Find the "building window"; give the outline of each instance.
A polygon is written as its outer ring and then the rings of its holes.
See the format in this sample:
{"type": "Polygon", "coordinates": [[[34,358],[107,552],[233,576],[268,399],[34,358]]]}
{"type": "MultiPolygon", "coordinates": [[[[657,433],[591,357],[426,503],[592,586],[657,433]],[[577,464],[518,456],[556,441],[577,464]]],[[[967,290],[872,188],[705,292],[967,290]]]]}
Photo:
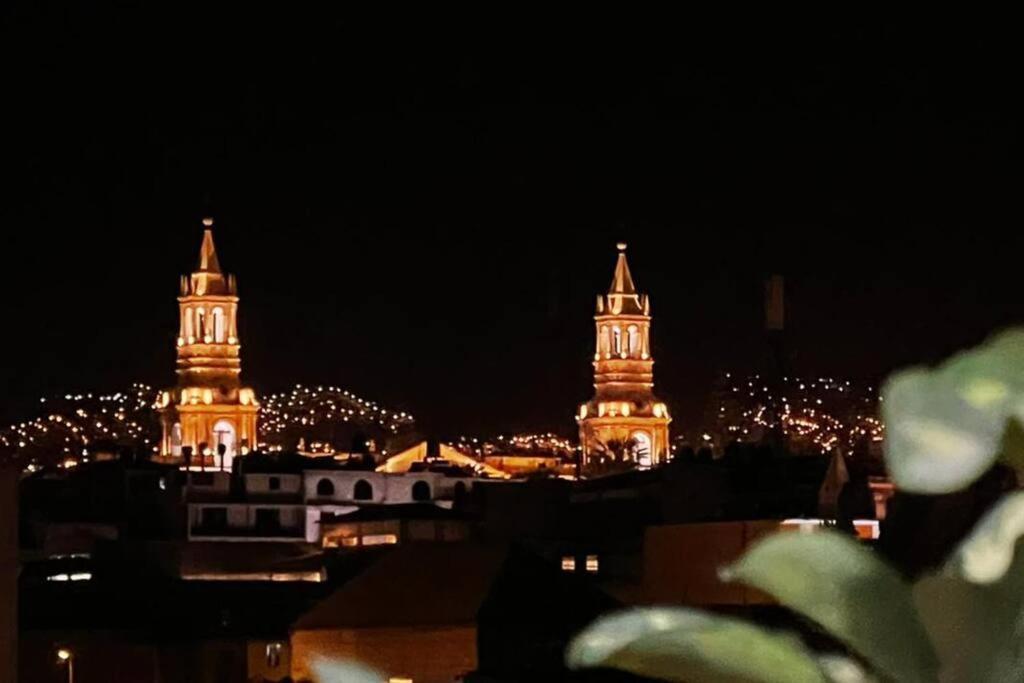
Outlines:
{"type": "Polygon", "coordinates": [[[373,535],[365,535],[361,537],[361,544],[364,546],[391,544],[397,544],[398,540],[396,535],[392,534],[377,534],[373,535]]]}
{"type": "Polygon", "coordinates": [[[599,571],[599,559],[597,555],[587,555],[586,558],[586,571],[590,573],[595,573],[599,571]]]}
{"type": "Polygon", "coordinates": [[[388,683],[414,683],[414,680],[412,678],[402,677],[390,677],[388,683]]]}
{"type": "Polygon", "coordinates": [[[612,340],[613,354],[618,357],[622,352],[622,332],[620,326],[612,326],[612,340]]]}
{"type": "Polygon", "coordinates": [[[273,669],[278,668],[281,664],[281,654],[283,647],[282,643],[269,643],[266,647],[266,663],[268,668],[273,669]]]}
{"type": "Polygon", "coordinates": [[[274,476],[268,478],[268,486],[269,490],[274,491],[280,490],[281,486],[281,482],[279,477],[272,477],[274,476]]]}
{"type": "Polygon", "coordinates": [[[365,480],[360,480],[355,483],[353,491],[353,500],[372,500],[373,496],[373,489],[371,484],[365,480]]]}
{"type": "Polygon", "coordinates": [[[273,508],[258,508],[255,512],[255,527],[258,532],[272,534],[280,533],[281,528],[281,523],[280,510],[273,508]]]}
{"type": "Polygon", "coordinates": [[[227,528],[227,509],[222,507],[212,507],[201,509],[201,525],[208,530],[223,530],[227,528]]]}
{"type": "Polygon", "coordinates": [[[332,481],[326,478],[323,478],[318,481],[316,488],[316,494],[320,497],[326,497],[333,496],[335,492],[335,487],[332,481]]]}
{"type": "Polygon", "coordinates": [[[461,498],[465,496],[467,489],[466,484],[460,481],[455,483],[454,490],[454,496],[457,498],[461,498]]]}
{"type": "Polygon", "coordinates": [[[561,570],[568,572],[574,572],[576,568],[576,564],[574,556],[563,556],[561,560],[561,570]]]}
{"type": "Polygon", "coordinates": [[[429,501],[431,497],[431,492],[429,484],[424,481],[417,481],[412,488],[411,494],[414,501],[422,502],[429,501]]]}

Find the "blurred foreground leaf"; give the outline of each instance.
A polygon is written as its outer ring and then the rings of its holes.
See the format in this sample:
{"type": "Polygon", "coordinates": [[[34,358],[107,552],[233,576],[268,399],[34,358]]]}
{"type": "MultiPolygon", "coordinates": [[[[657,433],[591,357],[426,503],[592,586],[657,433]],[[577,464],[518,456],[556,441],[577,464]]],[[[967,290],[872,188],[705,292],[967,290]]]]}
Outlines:
{"type": "Polygon", "coordinates": [[[1001,580],[1007,573],[1013,562],[1018,541],[1024,534],[1024,492],[1018,491],[1004,497],[984,515],[967,537],[962,541],[950,558],[947,569],[971,583],[988,584],[1001,580]]]}
{"type": "Polygon", "coordinates": [[[938,667],[936,656],[915,608],[910,587],[893,569],[881,561],[871,550],[852,539],[830,532],[802,533],[784,532],[769,537],[755,544],[740,560],[722,573],[727,580],[738,580],[773,596],[782,604],[809,617],[859,654],[880,672],[896,680],[910,682],[935,680],[938,667]]]}
{"type": "MultiPolygon", "coordinates": [[[[886,428],[885,451],[887,466],[897,486],[909,492],[933,494],[949,493],[967,487],[991,467],[1004,449],[1004,435],[1010,418],[1024,419],[1024,330],[1016,329],[998,335],[979,347],[959,354],[934,369],[914,368],[894,374],[882,388],[882,415],[886,428]]],[[[1018,453],[1010,452],[1002,455],[1011,459],[1018,453]]],[[[1021,464],[1024,464],[1024,453],[1020,453],[1021,464]]]]}
{"type": "Polygon", "coordinates": [[[573,641],[566,657],[571,668],[607,667],[662,680],[719,683],[823,683],[827,680],[811,654],[797,637],[789,634],[768,631],[739,620],[688,609],[653,608],[625,612],[601,619],[589,627],[573,641]]]}
{"type": "Polygon", "coordinates": [[[315,674],[317,683],[380,683],[387,679],[384,675],[372,669],[358,663],[324,658],[318,658],[312,664],[312,668],[315,674]]]}

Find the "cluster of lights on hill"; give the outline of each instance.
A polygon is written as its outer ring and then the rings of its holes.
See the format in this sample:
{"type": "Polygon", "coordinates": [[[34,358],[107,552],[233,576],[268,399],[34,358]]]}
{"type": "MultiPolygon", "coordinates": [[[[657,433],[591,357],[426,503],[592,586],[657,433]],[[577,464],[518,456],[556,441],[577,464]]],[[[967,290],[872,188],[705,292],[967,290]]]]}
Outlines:
{"type": "MultiPolygon", "coordinates": [[[[134,383],[130,390],[111,394],[80,393],[39,399],[44,413],[33,419],[0,429],[0,459],[17,458],[29,472],[47,464],[70,468],[87,460],[101,443],[121,444],[155,450],[160,434],[154,401],[159,393],[147,384],[134,383]]],[[[370,429],[392,434],[414,428],[414,417],[408,413],[388,410],[373,402],[336,387],[305,387],[297,384],[291,391],[268,395],[258,399],[261,404],[260,422],[261,448],[280,451],[282,441],[306,430],[335,424],[370,429]]]]}
{"type": "Polygon", "coordinates": [[[538,434],[500,435],[491,439],[462,436],[450,445],[468,455],[479,458],[491,455],[504,455],[515,454],[553,456],[571,460],[579,448],[575,442],[551,433],[538,434]]]}
{"type": "Polygon", "coordinates": [[[724,386],[717,392],[713,435],[705,432],[701,438],[706,442],[717,441],[719,446],[733,440],[757,441],[766,431],[780,426],[791,448],[827,451],[839,446],[850,450],[865,444],[869,447],[884,440],[884,426],[877,416],[879,398],[874,388],[832,378],[803,379],[785,376],[777,398],[761,376],[741,377],[726,374],[724,386]]]}
{"type": "Polygon", "coordinates": [[[44,414],[31,420],[12,425],[0,431],[0,456],[16,456],[26,461],[25,466],[30,472],[42,464],[57,464],[70,467],[88,458],[88,448],[102,442],[134,442],[145,446],[157,442],[159,432],[152,410],[154,390],[145,384],[134,383],[128,391],[105,395],[91,394],[67,394],[61,397],[40,399],[44,414]]]}
{"type": "Polygon", "coordinates": [[[294,427],[314,427],[326,423],[353,423],[376,426],[394,433],[414,426],[414,418],[410,413],[387,410],[374,402],[363,399],[350,392],[334,386],[318,386],[314,388],[296,384],[291,391],[271,394],[261,398],[260,430],[262,435],[269,440],[275,435],[283,433],[294,427]]]}

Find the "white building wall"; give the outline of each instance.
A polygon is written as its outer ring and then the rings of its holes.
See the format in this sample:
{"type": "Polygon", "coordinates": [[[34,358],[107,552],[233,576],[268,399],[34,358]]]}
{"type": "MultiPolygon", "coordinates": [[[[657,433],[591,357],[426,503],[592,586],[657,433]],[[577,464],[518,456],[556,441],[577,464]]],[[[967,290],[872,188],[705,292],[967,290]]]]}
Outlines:
{"type": "Polygon", "coordinates": [[[263,496],[276,495],[296,495],[303,491],[303,476],[299,474],[249,473],[244,474],[246,493],[263,496]],[[271,489],[270,482],[272,478],[276,478],[281,486],[276,490],[271,489]]]}
{"type": "Polygon", "coordinates": [[[188,486],[197,493],[201,493],[205,495],[213,494],[227,496],[230,492],[231,473],[218,471],[202,472],[189,471],[188,476],[188,486]],[[199,483],[207,478],[212,480],[210,484],[199,483]]]}

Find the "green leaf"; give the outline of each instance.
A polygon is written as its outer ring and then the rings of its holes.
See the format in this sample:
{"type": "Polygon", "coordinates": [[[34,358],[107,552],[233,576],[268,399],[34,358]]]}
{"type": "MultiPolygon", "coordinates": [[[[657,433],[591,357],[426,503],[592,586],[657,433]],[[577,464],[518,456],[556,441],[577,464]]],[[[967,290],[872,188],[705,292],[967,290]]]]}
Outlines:
{"type": "Polygon", "coordinates": [[[1018,482],[1024,482],[1024,427],[1018,417],[1011,417],[1007,423],[1002,438],[999,453],[999,461],[1013,468],[1017,475],[1018,482]]]}
{"type": "Polygon", "coordinates": [[[923,578],[914,585],[914,595],[918,610],[937,651],[941,665],[940,672],[942,681],[969,681],[973,683],[997,683],[1022,680],[1019,623],[1021,603],[1020,594],[1010,594],[998,588],[998,584],[985,586],[971,583],[955,576],[935,574],[923,578]]]}
{"type": "Polygon", "coordinates": [[[1024,680],[1024,640],[1019,636],[1024,630],[1024,553],[1018,552],[1018,541],[1024,533],[1024,491],[1008,494],[991,508],[951,555],[943,572],[922,578],[913,588],[918,611],[939,654],[943,680],[982,682],[1024,680]]]}
{"type": "Polygon", "coordinates": [[[882,416],[886,427],[885,453],[888,467],[898,487],[910,492],[937,494],[959,490],[968,486],[992,466],[999,454],[1007,422],[1011,417],[1024,418],[1024,329],[1015,329],[997,336],[975,349],[958,354],[935,369],[915,368],[892,375],[883,388],[882,416]]]}
{"type": "Polygon", "coordinates": [[[947,566],[949,571],[973,583],[988,584],[1001,580],[1005,576],[1013,561],[1018,540],[1024,535],[1024,491],[1018,491],[1005,496],[983,516],[970,533],[959,545],[950,558],[947,566]]]}
{"type": "Polygon", "coordinates": [[[713,683],[825,683],[827,679],[804,644],[793,635],[765,630],[740,620],[688,609],[651,608],[634,610],[602,618],[579,635],[570,646],[566,659],[571,668],[607,667],[668,681],[699,681],[713,683]]]}
{"type": "Polygon", "coordinates": [[[771,595],[784,605],[809,617],[859,654],[882,674],[899,681],[932,681],[936,679],[937,659],[913,603],[910,587],[893,569],[884,563],[868,548],[849,538],[835,533],[822,531],[808,534],[785,532],[768,537],[757,543],[735,564],[722,572],[725,580],[738,580],[771,595]]]}

